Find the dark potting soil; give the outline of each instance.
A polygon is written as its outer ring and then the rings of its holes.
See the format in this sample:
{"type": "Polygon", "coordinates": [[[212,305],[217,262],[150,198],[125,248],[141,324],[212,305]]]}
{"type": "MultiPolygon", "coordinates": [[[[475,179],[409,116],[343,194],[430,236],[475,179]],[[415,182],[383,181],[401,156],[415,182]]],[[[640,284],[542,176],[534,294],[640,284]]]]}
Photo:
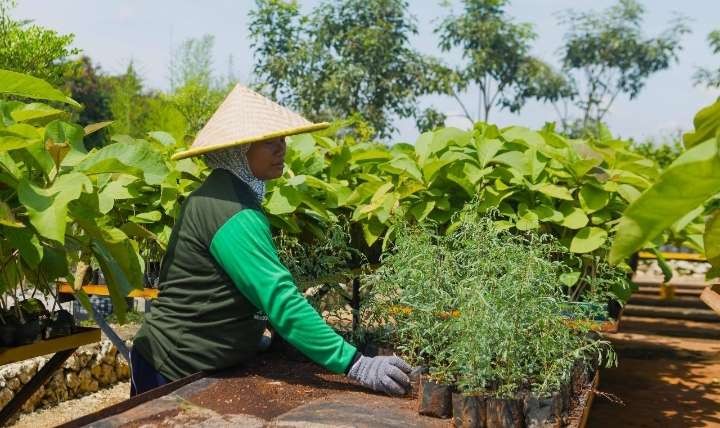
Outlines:
{"type": "MultiPolygon", "coordinates": [[[[222,414],[248,414],[269,420],[297,407],[317,399],[330,398],[342,392],[355,391],[368,394],[367,390],[353,383],[343,375],[332,374],[314,363],[306,362],[290,361],[279,355],[268,354],[260,359],[239,369],[224,373],[220,376],[212,376],[220,379],[203,390],[188,398],[192,402],[222,414]]],[[[409,398],[401,401],[407,401],[416,406],[416,401],[409,398]]]]}

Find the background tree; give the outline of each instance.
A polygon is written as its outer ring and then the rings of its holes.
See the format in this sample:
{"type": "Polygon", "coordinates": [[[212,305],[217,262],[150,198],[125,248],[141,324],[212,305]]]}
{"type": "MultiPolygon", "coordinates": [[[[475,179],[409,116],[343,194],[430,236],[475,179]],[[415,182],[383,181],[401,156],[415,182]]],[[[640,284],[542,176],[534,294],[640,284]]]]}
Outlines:
{"type": "Polygon", "coordinates": [[[568,27],[562,52],[563,69],[568,75],[573,86],[572,104],[580,111],[580,117],[573,124],[568,116],[561,118],[566,128],[570,128],[576,132],[595,132],[620,94],[624,94],[634,100],[652,75],[668,68],[678,59],[681,37],[689,31],[684,18],[678,16],[670,22],[669,27],[656,37],[649,37],[643,34],[642,27],[645,10],[636,0],[620,0],[617,4],[605,10],[592,12],[566,11],[561,20],[568,27]]]}
{"type": "Polygon", "coordinates": [[[479,119],[487,121],[493,108],[519,111],[530,98],[545,101],[554,101],[567,94],[567,86],[563,77],[542,61],[530,55],[530,44],[537,37],[529,23],[515,23],[505,12],[509,0],[463,0],[463,12],[457,15],[451,12],[441,23],[435,31],[440,37],[439,47],[444,53],[458,48],[462,51],[464,62],[462,66],[444,73],[446,83],[443,91],[456,99],[468,120],[472,122],[479,119]],[[459,95],[473,84],[479,88],[477,115],[473,115],[471,109],[462,102],[459,95]]]}
{"type": "MultiPolygon", "coordinates": [[[[714,70],[700,67],[693,77],[696,85],[703,85],[709,88],[720,88],[720,66],[714,70]]],[[[712,32],[708,35],[708,42],[714,54],[720,54],[720,29],[712,32]]]]}
{"type": "Polygon", "coordinates": [[[291,107],[313,120],[327,120],[350,117],[357,113],[374,128],[378,137],[387,137],[395,131],[393,122],[397,119],[417,116],[417,97],[428,92],[425,69],[428,59],[410,47],[409,37],[418,32],[413,19],[408,13],[408,3],[403,0],[355,0],[325,1],[307,15],[302,15],[296,1],[256,0],[256,9],[250,12],[250,32],[255,60],[254,72],[257,86],[269,96],[291,107]]]}
{"type": "Polygon", "coordinates": [[[74,34],[61,35],[54,31],[32,24],[28,21],[17,21],[10,16],[10,12],[14,7],[16,2],[12,0],[0,0],[0,69],[5,69],[30,74],[48,81],[56,85],[61,84],[68,67],[73,65],[67,58],[80,52],[78,49],[70,47],[74,38],[74,34]]]}
{"type": "Polygon", "coordinates": [[[190,136],[194,136],[204,125],[217,108],[234,84],[235,80],[230,69],[228,78],[214,78],[213,73],[213,62],[212,57],[214,45],[214,37],[209,34],[197,39],[189,39],[182,43],[172,54],[169,70],[171,90],[166,99],[183,117],[186,123],[186,133],[190,136]]]}
{"type": "Polygon", "coordinates": [[[124,74],[118,76],[114,76],[110,79],[111,83],[111,95],[109,104],[113,122],[110,128],[111,134],[124,134],[136,137],[143,137],[146,131],[145,124],[148,113],[148,109],[146,100],[148,95],[144,93],[142,80],[135,67],[132,60],[128,65],[124,74]]]}

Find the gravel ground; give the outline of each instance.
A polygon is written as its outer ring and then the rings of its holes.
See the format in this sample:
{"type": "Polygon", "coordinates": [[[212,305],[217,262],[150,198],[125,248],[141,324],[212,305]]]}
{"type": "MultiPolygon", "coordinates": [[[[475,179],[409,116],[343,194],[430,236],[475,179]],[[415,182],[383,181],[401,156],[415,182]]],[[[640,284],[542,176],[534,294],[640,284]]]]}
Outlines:
{"type": "Polygon", "coordinates": [[[60,404],[60,405],[26,414],[22,414],[17,422],[11,426],[21,428],[38,428],[53,427],[85,415],[89,414],[127,399],[129,396],[130,387],[129,382],[123,382],[110,387],[77,399],[69,400],[60,404]]]}

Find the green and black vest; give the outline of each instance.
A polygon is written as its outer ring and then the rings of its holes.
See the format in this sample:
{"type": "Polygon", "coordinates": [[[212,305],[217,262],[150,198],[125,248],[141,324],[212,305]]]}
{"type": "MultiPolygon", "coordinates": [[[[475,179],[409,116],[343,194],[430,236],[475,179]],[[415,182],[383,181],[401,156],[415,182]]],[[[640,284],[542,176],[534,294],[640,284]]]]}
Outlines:
{"type": "Polygon", "coordinates": [[[161,268],[159,294],[134,341],[133,350],[138,352],[164,376],[173,380],[201,371],[211,371],[234,366],[254,356],[265,324],[256,314],[263,312],[278,333],[314,361],[337,373],[346,372],[358,351],[332,330],[297,290],[290,274],[280,261],[273,245],[268,222],[249,186],[228,171],[217,169],[185,201],[179,218],[173,230],[161,268]]]}

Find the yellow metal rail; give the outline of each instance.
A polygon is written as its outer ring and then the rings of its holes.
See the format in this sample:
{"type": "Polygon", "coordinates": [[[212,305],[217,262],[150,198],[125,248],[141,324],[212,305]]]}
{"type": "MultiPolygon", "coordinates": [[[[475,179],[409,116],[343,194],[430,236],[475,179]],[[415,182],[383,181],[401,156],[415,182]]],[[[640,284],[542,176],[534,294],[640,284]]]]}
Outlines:
{"type": "MultiPolygon", "coordinates": [[[[661,252],[662,257],[667,260],[674,260],[697,261],[706,261],[706,258],[702,254],[694,253],[683,253],[665,252],[661,252]]],[[[657,257],[651,252],[641,251],[639,254],[640,259],[654,259],[657,257]]]]}
{"type": "MultiPolygon", "coordinates": [[[[85,292],[89,295],[110,296],[109,291],[105,285],[89,284],[82,287],[85,292]]],[[[149,299],[155,299],[158,295],[158,289],[149,288],[145,288],[141,290],[134,290],[129,293],[128,297],[144,298],[149,299]]],[[[59,282],[58,284],[58,292],[62,294],[70,294],[74,293],[74,289],[69,283],[59,282]]]]}
{"type": "Polygon", "coordinates": [[[28,359],[40,356],[77,348],[84,345],[99,342],[101,337],[100,329],[96,328],[78,327],[78,331],[71,335],[46,340],[42,340],[31,344],[17,346],[9,348],[0,348],[0,365],[3,365],[28,359]]]}

